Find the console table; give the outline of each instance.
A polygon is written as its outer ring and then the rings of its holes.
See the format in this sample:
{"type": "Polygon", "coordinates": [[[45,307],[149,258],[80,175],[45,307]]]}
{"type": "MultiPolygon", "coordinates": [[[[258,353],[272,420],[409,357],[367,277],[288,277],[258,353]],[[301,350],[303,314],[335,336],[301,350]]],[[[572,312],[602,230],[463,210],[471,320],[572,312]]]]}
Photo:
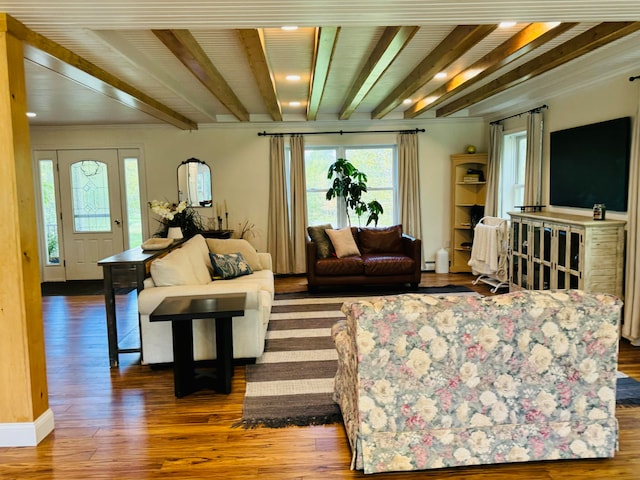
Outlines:
{"type": "Polygon", "coordinates": [[[121,349],[118,345],[118,338],[116,316],[115,288],[125,288],[136,287],[138,294],[143,288],[143,283],[148,273],[148,267],[150,262],[180,245],[183,240],[177,240],[170,247],[161,250],[145,251],[140,247],[136,247],[98,261],[98,265],[103,267],[104,290],[110,367],[119,366],[119,353],[134,353],[141,352],[141,347],[121,349]]]}
{"type": "Polygon", "coordinates": [[[231,382],[233,375],[233,351],[232,318],[244,315],[246,293],[204,295],[165,297],[149,316],[150,322],[163,321],[171,321],[172,327],[173,352],[174,360],[174,392],[176,397],[180,398],[202,388],[211,387],[219,392],[227,394],[231,392],[231,382]],[[216,376],[212,377],[196,373],[194,366],[193,349],[193,332],[192,321],[197,319],[215,319],[216,339],[216,376]]]}

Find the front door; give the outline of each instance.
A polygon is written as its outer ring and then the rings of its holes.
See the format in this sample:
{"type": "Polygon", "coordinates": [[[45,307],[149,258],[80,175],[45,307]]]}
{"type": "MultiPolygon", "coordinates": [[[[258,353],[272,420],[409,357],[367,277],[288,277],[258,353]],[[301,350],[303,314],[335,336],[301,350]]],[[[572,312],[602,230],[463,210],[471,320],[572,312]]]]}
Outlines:
{"type": "Polygon", "coordinates": [[[124,246],[118,153],[115,149],[99,150],[63,150],[58,152],[64,252],[66,280],[102,279],[102,268],[97,266],[97,261],[122,251],[124,246]]]}

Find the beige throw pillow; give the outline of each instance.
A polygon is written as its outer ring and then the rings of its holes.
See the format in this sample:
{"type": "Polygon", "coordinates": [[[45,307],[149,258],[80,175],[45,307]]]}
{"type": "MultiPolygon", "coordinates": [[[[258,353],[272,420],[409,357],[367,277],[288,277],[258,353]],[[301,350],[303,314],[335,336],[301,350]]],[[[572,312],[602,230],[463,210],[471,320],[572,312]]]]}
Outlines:
{"type": "Polygon", "coordinates": [[[329,237],[336,252],[337,257],[341,258],[349,256],[360,255],[360,252],[353,237],[353,236],[350,226],[339,230],[327,229],[326,232],[329,237]]]}
{"type": "Polygon", "coordinates": [[[206,239],[207,244],[211,253],[220,254],[224,254],[241,253],[245,260],[254,272],[262,270],[262,267],[256,250],[249,242],[243,239],[206,239]]]}
{"type": "Polygon", "coordinates": [[[195,285],[207,284],[210,280],[205,264],[199,261],[201,267],[207,274],[205,279],[194,271],[194,265],[191,259],[192,255],[186,250],[181,248],[172,251],[164,257],[153,261],[150,267],[150,274],[156,286],[195,285]]]}

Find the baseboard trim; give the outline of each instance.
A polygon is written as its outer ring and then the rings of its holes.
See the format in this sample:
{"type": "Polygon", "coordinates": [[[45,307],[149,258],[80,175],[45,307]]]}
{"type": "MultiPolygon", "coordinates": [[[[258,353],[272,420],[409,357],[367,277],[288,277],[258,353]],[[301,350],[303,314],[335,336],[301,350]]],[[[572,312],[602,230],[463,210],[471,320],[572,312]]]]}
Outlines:
{"type": "Polygon", "coordinates": [[[50,433],[54,430],[55,425],[53,412],[49,408],[39,417],[33,422],[7,423],[0,423],[0,447],[13,447],[36,446],[50,433]]]}

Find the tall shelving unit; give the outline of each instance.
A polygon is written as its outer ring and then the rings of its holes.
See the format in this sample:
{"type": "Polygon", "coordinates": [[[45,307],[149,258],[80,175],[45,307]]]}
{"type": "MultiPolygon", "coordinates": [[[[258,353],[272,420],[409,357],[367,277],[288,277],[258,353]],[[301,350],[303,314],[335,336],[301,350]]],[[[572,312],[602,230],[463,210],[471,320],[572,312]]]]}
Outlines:
{"type": "Polygon", "coordinates": [[[455,273],[460,272],[470,272],[471,268],[467,265],[470,258],[473,233],[471,222],[471,211],[473,207],[478,206],[484,208],[486,193],[486,181],[464,181],[469,169],[482,171],[484,179],[486,179],[487,153],[477,153],[475,154],[457,154],[451,155],[451,214],[450,223],[451,227],[450,262],[450,271],[455,273]]]}

